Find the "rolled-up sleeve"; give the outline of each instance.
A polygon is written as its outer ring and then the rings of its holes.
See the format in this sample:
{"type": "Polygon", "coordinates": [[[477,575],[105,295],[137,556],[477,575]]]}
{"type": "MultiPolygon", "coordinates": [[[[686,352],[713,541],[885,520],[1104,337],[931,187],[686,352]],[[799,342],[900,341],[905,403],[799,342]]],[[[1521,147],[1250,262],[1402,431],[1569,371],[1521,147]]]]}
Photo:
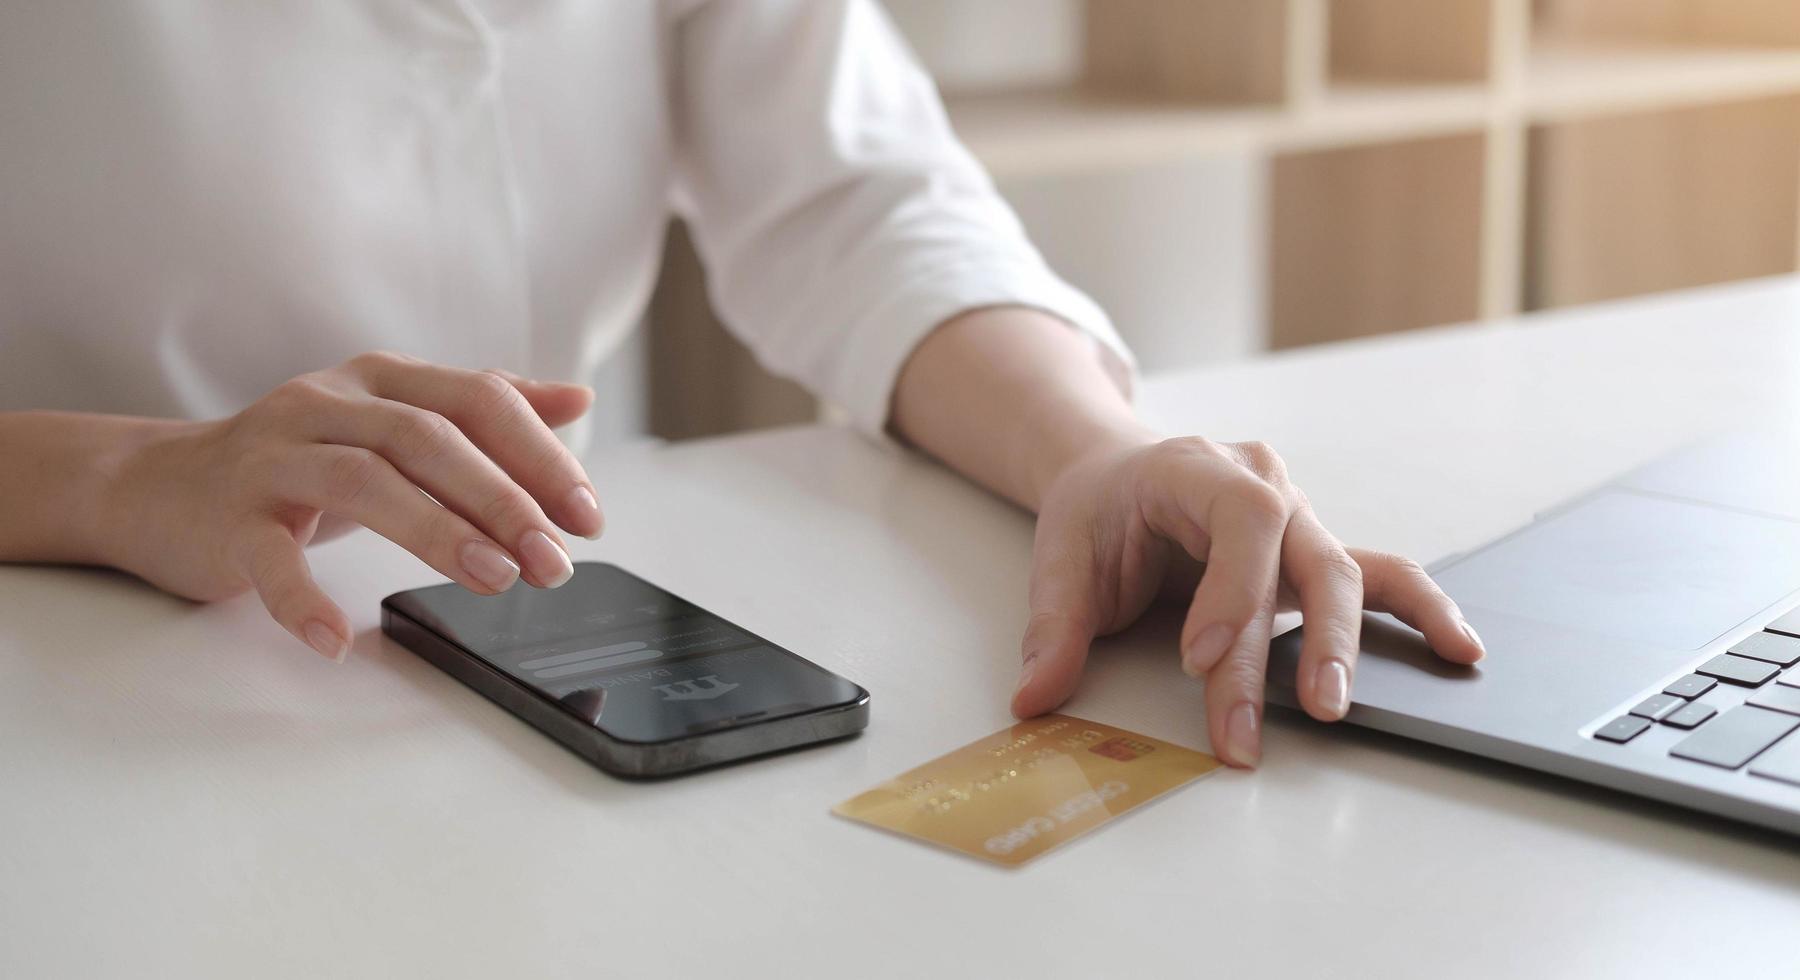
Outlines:
{"type": "Polygon", "coordinates": [[[907,357],[931,329],[964,310],[1016,304],[1046,311],[1093,338],[1098,352],[1122,378],[1134,371],[1131,355],[1098,305],[1050,271],[981,167],[954,137],[934,87],[878,7],[869,0],[703,0],[681,12],[673,34],[671,94],[677,125],[675,209],[687,220],[707,273],[711,300],[726,324],[771,371],[794,379],[848,412],[857,426],[873,434],[884,431],[893,389],[907,357]]]}

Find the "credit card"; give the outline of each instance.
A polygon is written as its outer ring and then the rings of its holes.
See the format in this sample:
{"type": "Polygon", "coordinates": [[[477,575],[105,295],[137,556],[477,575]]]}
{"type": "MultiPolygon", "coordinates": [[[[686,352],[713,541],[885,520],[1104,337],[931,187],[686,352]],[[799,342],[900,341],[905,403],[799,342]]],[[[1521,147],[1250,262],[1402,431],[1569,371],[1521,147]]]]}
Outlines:
{"type": "Polygon", "coordinates": [[[1004,865],[1020,865],[1222,765],[1212,756],[1151,737],[1066,715],[1047,715],[1021,722],[922,765],[832,808],[835,814],[1004,865]]]}

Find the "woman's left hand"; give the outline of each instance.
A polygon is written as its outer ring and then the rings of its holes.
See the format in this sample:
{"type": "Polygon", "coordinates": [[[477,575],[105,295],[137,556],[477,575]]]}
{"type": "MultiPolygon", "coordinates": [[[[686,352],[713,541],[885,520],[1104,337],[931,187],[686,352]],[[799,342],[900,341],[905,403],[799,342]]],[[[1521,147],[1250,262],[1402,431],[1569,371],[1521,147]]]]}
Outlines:
{"type": "Polygon", "coordinates": [[[1482,659],[1484,648],[1455,605],[1414,561],[1392,555],[1346,548],[1321,525],[1302,492],[1289,482],[1281,458],[1262,443],[1222,444],[1199,438],[1180,438],[1144,445],[1095,451],[1071,466],[1046,488],[1037,527],[1030,595],[1031,615],[1022,648],[1023,667],[1012,710],[1022,718],[1052,710],[1074,693],[1093,637],[1121,629],[1137,619],[1161,592],[1192,589],[1180,643],[1183,669],[1206,680],[1205,700],[1213,749],[1230,765],[1252,767],[1259,760],[1263,696],[1272,618],[1279,608],[1298,605],[1306,622],[1296,687],[1300,703],[1312,717],[1332,722],[1348,710],[1364,609],[1390,613],[1421,632],[1441,658],[1466,665],[1482,659]]]}

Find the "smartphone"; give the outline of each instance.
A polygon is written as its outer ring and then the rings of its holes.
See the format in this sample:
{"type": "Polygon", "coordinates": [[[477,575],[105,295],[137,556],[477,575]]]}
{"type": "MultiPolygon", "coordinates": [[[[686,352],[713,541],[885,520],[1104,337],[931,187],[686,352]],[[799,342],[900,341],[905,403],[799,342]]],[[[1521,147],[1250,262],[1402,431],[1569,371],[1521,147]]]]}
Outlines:
{"type": "Polygon", "coordinates": [[[868,691],[757,635],[608,563],[578,562],[572,580],[551,591],[519,586],[497,596],[479,596],[453,583],[401,592],[383,599],[382,629],[394,640],[604,770],[624,777],[668,775],[853,735],[868,725],[868,691]]]}

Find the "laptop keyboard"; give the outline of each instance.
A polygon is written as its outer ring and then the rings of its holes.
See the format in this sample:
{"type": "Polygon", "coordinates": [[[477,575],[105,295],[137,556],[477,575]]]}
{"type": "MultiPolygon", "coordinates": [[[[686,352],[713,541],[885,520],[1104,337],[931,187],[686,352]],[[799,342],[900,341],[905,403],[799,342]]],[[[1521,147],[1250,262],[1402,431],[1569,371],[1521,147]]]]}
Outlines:
{"type": "Polygon", "coordinates": [[[1749,774],[1800,786],[1800,708],[1800,634],[1800,609],[1796,609],[1720,654],[1594,731],[1594,739],[1624,745],[1660,726],[1686,733],[1668,751],[1672,757],[1730,770],[1748,769],[1749,774]]]}

